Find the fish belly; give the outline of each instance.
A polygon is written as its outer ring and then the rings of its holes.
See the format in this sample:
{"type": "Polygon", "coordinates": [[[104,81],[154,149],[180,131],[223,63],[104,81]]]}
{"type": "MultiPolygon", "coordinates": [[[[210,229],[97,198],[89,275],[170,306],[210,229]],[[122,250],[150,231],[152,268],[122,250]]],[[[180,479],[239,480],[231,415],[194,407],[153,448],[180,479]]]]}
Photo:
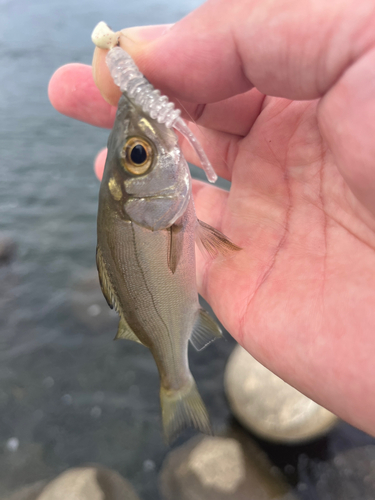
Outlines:
{"type": "Polygon", "coordinates": [[[110,229],[106,224],[105,238],[99,237],[98,244],[105,260],[112,287],[117,298],[121,314],[142,343],[149,347],[154,357],[160,374],[162,387],[167,390],[177,390],[190,383],[191,377],[187,360],[188,341],[193,328],[199,306],[196,285],[195,262],[195,246],[194,231],[196,220],[194,209],[191,202],[180,222],[180,236],[183,240],[177,266],[173,274],[168,265],[168,254],[170,246],[170,230],[152,231],[144,228],[130,221],[126,221],[116,218],[112,221],[110,229]]]}

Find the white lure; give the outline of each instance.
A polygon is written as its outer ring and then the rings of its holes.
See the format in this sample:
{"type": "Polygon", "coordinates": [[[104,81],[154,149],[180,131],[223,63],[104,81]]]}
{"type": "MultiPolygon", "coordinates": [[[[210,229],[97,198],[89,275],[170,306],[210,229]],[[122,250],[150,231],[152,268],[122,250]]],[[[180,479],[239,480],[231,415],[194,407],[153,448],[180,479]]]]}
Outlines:
{"type": "Polygon", "coordinates": [[[199,158],[208,180],[212,183],[216,182],[217,176],[200,143],[180,116],[182,111],[175,109],[174,103],[170,102],[167,96],[162,96],[159,90],[155,89],[139,70],[130,55],[118,46],[121,32],[113,32],[106,23],[100,22],[94,29],[91,37],[94,44],[100,48],[105,49],[109,49],[106,59],[107,65],[115,84],[118,85],[122,93],[127,93],[133,100],[144,112],[148,114],[159,123],[165,124],[167,128],[174,128],[184,135],[195,150],[199,158]]]}

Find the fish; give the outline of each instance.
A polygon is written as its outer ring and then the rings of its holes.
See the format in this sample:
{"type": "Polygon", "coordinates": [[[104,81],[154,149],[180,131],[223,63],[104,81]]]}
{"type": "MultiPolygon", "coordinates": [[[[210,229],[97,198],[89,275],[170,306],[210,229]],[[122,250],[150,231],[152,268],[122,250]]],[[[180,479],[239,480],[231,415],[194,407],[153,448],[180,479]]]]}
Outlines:
{"type": "Polygon", "coordinates": [[[139,343],[151,350],[160,376],[160,398],[164,438],[169,444],[187,427],[193,427],[204,433],[211,433],[209,416],[189,368],[188,357],[188,342],[199,350],[223,335],[220,326],[200,305],[196,281],[195,242],[207,254],[213,257],[220,253],[227,255],[240,249],[220,232],[197,218],[192,193],[190,170],[179,146],[177,134],[148,110],[138,104],[129,91],[124,91],[120,99],[114,124],[108,140],[108,152],[99,193],[96,259],[101,289],[109,307],[114,308],[119,316],[119,325],[115,339],[125,339],[139,343]]]}

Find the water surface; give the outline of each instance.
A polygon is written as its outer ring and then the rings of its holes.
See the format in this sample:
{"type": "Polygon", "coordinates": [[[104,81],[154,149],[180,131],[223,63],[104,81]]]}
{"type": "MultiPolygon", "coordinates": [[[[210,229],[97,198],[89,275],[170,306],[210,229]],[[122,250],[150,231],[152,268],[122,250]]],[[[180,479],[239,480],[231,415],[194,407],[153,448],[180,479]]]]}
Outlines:
{"type": "MultiPolygon", "coordinates": [[[[5,495],[23,485],[54,476],[67,468],[93,462],[113,468],[130,480],[144,500],[156,500],[157,474],[167,450],[162,442],[159,409],[157,372],[150,353],[141,346],[128,342],[112,342],[117,321],[105,304],[95,284],[96,209],[99,184],[94,175],[92,165],[96,152],[106,144],[108,132],[61,116],[50,105],[47,96],[48,80],[56,68],[69,62],[91,63],[93,48],[90,39],[91,31],[98,21],[105,20],[115,29],[136,25],[175,22],[203,2],[197,0],[117,2],[113,1],[0,0],[1,59],[0,126],[0,230],[12,235],[18,244],[17,256],[11,265],[0,269],[0,495],[5,495]]],[[[218,342],[202,353],[191,353],[191,367],[218,431],[229,423],[229,412],[223,393],[222,382],[225,363],[234,343],[227,334],[227,342],[218,342]]],[[[341,450],[375,442],[366,435],[343,424],[326,439],[314,447],[287,448],[262,445],[281,468],[289,461],[298,464],[301,454],[326,460],[341,450]]],[[[301,498],[317,498],[312,478],[311,484],[301,498]]]]}

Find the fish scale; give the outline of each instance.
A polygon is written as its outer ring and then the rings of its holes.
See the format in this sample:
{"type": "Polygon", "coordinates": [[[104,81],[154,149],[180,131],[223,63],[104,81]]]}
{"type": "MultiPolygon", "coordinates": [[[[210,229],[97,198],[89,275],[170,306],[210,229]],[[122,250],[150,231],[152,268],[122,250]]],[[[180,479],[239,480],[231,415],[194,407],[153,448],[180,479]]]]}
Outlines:
{"type": "MultiPolygon", "coordinates": [[[[188,365],[184,362],[186,355],[188,338],[184,332],[192,330],[196,313],[199,307],[198,298],[195,288],[195,276],[185,271],[187,265],[195,269],[194,240],[190,240],[190,245],[185,245],[180,260],[180,264],[173,275],[169,269],[166,257],[168,249],[168,235],[166,231],[153,232],[133,224],[122,225],[120,221],[111,231],[108,241],[112,249],[111,267],[115,267],[113,285],[117,292],[120,304],[136,304],[136,319],[134,312],[134,306],[125,308],[122,312],[129,326],[136,331],[139,338],[151,351],[158,365],[162,366],[162,376],[169,388],[178,385],[179,380],[188,380],[188,365]],[[149,330],[153,330],[153,336],[148,335],[149,330]],[[167,362],[173,357],[173,363],[167,362]]],[[[192,226],[193,220],[190,215],[188,223],[192,226]]]]}

